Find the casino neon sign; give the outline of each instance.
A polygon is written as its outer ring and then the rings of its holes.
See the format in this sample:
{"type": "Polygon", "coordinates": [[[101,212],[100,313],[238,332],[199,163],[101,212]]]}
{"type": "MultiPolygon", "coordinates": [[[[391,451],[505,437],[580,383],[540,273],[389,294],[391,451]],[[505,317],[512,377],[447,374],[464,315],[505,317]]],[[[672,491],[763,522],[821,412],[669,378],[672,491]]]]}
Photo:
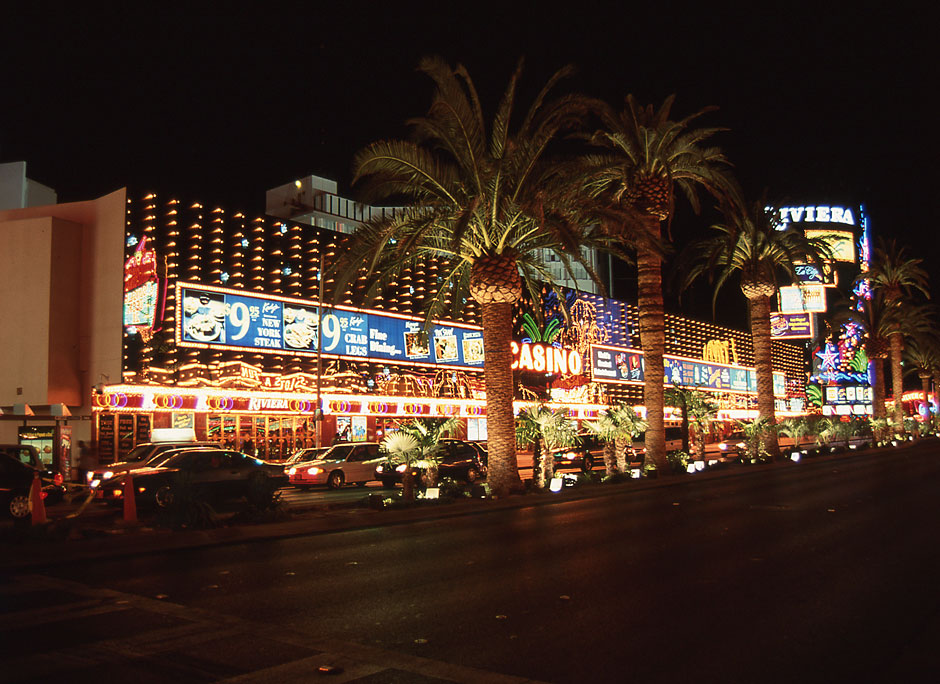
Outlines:
{"type": "Polygon", "coordinates": [[[525,342],[521,343],[512,340],[510,349],[513,356],[512,369],[539,372],[556,375],[581,375],[583,371],[583,358],[579,352],[546,344],[525,342]]]}

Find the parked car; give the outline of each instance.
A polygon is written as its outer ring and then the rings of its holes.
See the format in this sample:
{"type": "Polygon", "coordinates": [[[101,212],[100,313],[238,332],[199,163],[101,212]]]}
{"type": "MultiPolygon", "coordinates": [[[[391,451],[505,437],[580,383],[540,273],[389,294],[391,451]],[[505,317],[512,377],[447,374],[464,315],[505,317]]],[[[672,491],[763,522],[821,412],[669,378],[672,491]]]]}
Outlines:
{"type": "Polygon", "coordinates": [[[718,443],[719,458],[724,461],[736,461],[747,452],[747,440],[743,431],[739,430],[733,432],[718,443]]]}
{"type": "MultiPolygon", "coordinates": [[[[487,468],[487,451],[481,443],[447,438],[439,441],[439,449],[431,456],[438,461],[438,478],[448,477],[466,482],[471,484],[486,476],[487,468]]],[[[401,482],[408,465],[387,460],[376,467],[376,478],[382,481],[383,486],[390,488],[401,482]]],[[[425,482],[425,467],[419,463],[412,464],[412,472],[416,482],[425,482]]]]}
{"type": "Polygon", "coordinates": [[[122,501],[125,482],[131,476],[137,503],[146,505],[151,503],[162,508],[170,505],[181,488],[191,487],[197,495],[215,501],[251,496],[254,488],[263,484],[273,489],[287,484],[282,464],[268,463],[247,454],[231,450],[198,448],[175,451],[158,465],[151,465],[131,471],[127,471],[100,483],[95,497],[112,502],[122,501]]]}
{"type": "MultiPolygon", "coordinates": [[[[682,428],[678,426],[667,426],[665,429],[665,448],[667,453],[682,450],[683,445],[682,434],[682,428]]],[[[645,433],[641,433],[633,442],[633,448],[635,452],[637,461],[643,460],[645,456],[645,433]]]]}
{"type": "Polygon", "coordinates": [[[10,458],[28,466],[39,472],[42,481],[46,502],[52,504],[62,500],[66,491],[63,478],[61,473],[52,469],[49,465],[43,463],[36,448],[30,445],[10,444],[0,444],[0,453],[10,458]]]}
{"type": "Polygon", "coordinates": [[[168,452],[200,447],[213,448],[219,448],[219,444],[215,442],[197,442],[193,441],[181,442],[166,441],[168,442],[152,442],[138,444],[128,454],[123,461],[102,465],[86,473],[86,480],[88,484],[105,481],[123,473],[140,469],[154,464],[166,456],[168,452]]]}
{"type": "MultiPolygon", "coordinates": [[[[15,521],[24,521],[30,517],[30,493],[33,481],[38,473],[42,482],[42,497],[48,501],[52,497],[61,496],[62,485],[44,477],[44,472],[34,464],[29,456],[15,450],[4,447],[0,449],[0,504],[3,510],[3,515],[11,518],[15,521]]],[[[34,452],[34,447],[27,447],[34,452]]]]}
{"type": "Polygon", "coordinates": [[[296,487],[303,489],[324,484],[331,489],[339,488],[346,484],[353,483],[363,487],[367,482],[377,479],[375,470],[378,463],[384,458],[379,443],[374,442],[336,443],[319,457],[309,461],[297,462],[286,470],[289,482],[296,487]]]}
{"type": "Polygon", "coordinates": [[[331,448],[329,447],[311,447],[309,448],[303,448],[298,450],[287,459],[284,463],[285,471],[291,466],[301,462],[317,460],[331,448]]]}
{"type": "Polygon", "coordinates": [[[574,445],[553,449],[551,453],[554,460],[554,466],[556,470],[562,468],[578,468],[585,472],[592,470],[595,464],[603,461],[604,442],[596,435],[591,433],[578,434],[578,443],[574,445]]]}

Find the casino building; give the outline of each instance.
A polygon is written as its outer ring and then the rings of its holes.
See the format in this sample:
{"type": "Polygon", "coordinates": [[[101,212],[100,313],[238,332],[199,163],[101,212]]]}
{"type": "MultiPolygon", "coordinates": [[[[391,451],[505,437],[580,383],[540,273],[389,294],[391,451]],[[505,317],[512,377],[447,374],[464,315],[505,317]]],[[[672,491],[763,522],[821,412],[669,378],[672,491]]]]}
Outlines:
{"type": "MultiPolygon", "coordinates": [[[[16,419],[0,423],[0,441],[18,438],[12,431],[40,424],[67,428],[71,439],[92,440],[103,463],[120,458],[159,427],[192,428],[198,436],[279,460],[301,446],[328,445],[338,436],[376,440],[403,418],[459,416],[469,440],[486,440],[486,405],[482,374],[484,363],[479,309],[472,300],[458,302],[453,320],[439,320],[426,332],[420,312],[425,299],[441,280],[446,264],[432,259],[394,281],[373,301],[363,306],[364,276],[346,291],[336,292],[329,271],[357,223],[382,210],[339,197],[328,180],[294,184],[310,190],[302,202],[282,192],[269,193],[269,215],[254,218],[189,199],[152,194],[133,195],[122,189],[95,201],[0,211],[0,279],[7,292],[25,278],[43,285],[3,304],[2,320],[25,320],[26,335],[1,333],[14,352],[0,361],[10,386],[0,387],[0,407],[16,419]],[[61,404],[67,416],[50,415],[54,404],[61,404]],[[29,406],[43,406],[46,413],[26,415],[29,406]]],[[[579,421],[593,418],[612,402],[642,403],[643,358],[634,334],[636,306],[571,288],[556,292],[545,288],[540,302],[527,301],[516,311],[517,403],[546,400],[579,421]]],[[[717,397],[724,421],[756,415],[752,343],[748,332],[667,314],[667,384],[699,387],[717,397]]],[[[803,345],[773,342],[777,407],[786,414],[805,411],[807,367],[803,345]]]]}

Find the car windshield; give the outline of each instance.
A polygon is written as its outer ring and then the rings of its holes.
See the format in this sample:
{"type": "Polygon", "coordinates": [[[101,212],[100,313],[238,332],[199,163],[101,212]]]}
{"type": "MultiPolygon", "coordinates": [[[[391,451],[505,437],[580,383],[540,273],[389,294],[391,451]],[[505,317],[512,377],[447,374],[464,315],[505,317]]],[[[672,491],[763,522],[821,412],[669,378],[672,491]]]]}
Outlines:
{"type": "Polygon", "coordinates": [[[328,449],[321,457],[324,460],[345,460],[355,446],[355,444],[344,443],[335,445],[328,449]]]}
{"type": "Polygon", "coordinates": [[[189,447],[170,449],[155,456],[146,464],[151,467],[176,467],[183,462],[183,457],[188,453],[209,449],[212,447],[195,448],[189,447]]]}
{"type": "Polygon", "coordinates": [[[139,462],[147,459],[153,448],[152,444],[142,444],[133,448],[128,454],[125,459],[126,462],[139,462]]]}

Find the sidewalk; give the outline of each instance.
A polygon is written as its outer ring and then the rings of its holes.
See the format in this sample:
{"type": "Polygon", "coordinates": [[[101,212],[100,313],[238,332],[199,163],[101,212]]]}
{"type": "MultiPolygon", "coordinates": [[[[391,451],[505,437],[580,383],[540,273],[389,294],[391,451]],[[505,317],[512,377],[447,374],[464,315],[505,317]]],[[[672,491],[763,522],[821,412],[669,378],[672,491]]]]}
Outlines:
{"type": "MultiPolygon", "coordinates": [[[[21,570],[34,567],[45,567],[84,560],[110,558],[227,544],[233,544],[310,535],[388,525],[406,524],[417,521],[480,514],[507,509],[559,504],[570,501],[618,495],[629,492],[752,473],[770,469],[800,467],[787,460],[771,464],[747,465],[732,464],[708,469],[694,474],[632,480],[619,484],[585,485],[567,488],[557,493],[539,492],[499,499],[444,499],[434,503],[424,502],[409,508],[372,510],[364,500],[345,504],[332,504],[291,512],[292,519],[281,522],[246,524],[202,530],[172,530],[150,526],[146,523],[130,526],[109,516],[99,516],[90,520],[74,519],[66,539],[50,534],[43,538],[26,534],[22,541],[0,541],[0,571],[21,570]]],[[[894,447],[844,452],[813,457],[810,462],[831,461],[884,452],[893,454],[925,442],[921,440],[894,447]]],[[[63,522],[53,520],[51,533],[63,522]]]]}

